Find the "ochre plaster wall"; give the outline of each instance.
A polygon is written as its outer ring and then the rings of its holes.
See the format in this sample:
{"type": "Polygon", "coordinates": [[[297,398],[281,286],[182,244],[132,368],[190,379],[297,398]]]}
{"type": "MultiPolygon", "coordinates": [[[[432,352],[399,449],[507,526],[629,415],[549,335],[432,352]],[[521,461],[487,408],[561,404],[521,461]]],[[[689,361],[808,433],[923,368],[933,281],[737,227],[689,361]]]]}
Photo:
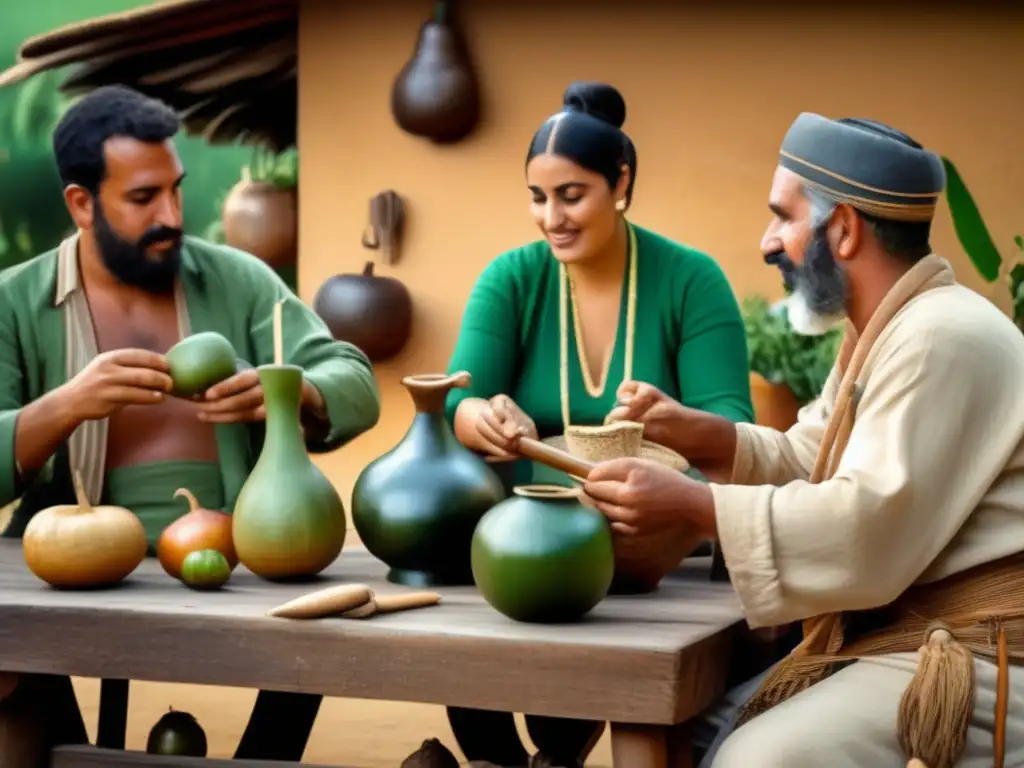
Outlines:
{"type": "MultiPolygon", "coordinates": [[[[487,110],[479,131],[466,142],[442,148],[403,134],[392,121],[388,104],[392,80],[411,54],[421,22],[430,14],[433,3],[398,0],[370,3],[306,0],[301,4],[299,141],[301,150],[300,291],[306,302],[332,273],[358,271],[372,253],[359,245],[371,195],[392,187],[407,200],[408,233],[402,262],[378,272],[399,277],[414,294],[415,335],[400,358],[376,367],[384,401],[380,425],[339,452],[317,460],[346,497],[360,469],[400,440],[410,421],[412,406],[398,380],[405,374],[445,370],[466,297],[482,267],[498,253],[539,235],[528,215],[522,164],[529,138],[541,121],[559,108],[564,87],[574,79],[604,80],[618,86],[628,102],[627,130],[638,148],[639,166],[632,220],[711,253],[723,266],[739,296],[757,292],[781,296],[777,273],[763,264],[757,247],[768,216],[766,197],[780,139],[799,111],[870,117],[892,123],[958,162],[1000,246],[1009,254],[1014,233],[1024,234],[1024,106],[1019,87],[1024,74],[1024,15],[1019,11],[907,12],[852,6],[807,7],[770,4],[762,12],[725,2],[721,11],[680,3],[533,2],[465,3],[464,23],[482,81],[487,110]]],[[[953,262],[963,282],[987,291],[958,246],[944,205],[935,226],[934,247],[953,262]]]]}

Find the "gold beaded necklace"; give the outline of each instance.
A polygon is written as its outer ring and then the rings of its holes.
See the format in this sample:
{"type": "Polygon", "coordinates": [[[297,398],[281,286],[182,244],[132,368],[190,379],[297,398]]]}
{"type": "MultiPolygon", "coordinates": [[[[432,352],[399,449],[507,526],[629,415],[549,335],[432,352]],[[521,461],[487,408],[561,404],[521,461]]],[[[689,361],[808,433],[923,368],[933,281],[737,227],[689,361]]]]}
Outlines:
{"type": "MultiPolygon", "coordinates": [[[[583,344],[577,305],[571,294],[571,284],[564,264],[559,263],[560,313],[560,389],[562,417],[565,429],[570,426],[568,353],[568,323],[569,305],[571,300],[574,333],[576,340],[577,353],[585,388],[592,398],[600,397],[606,388],[611,361],[618,338],[618,326],[611,350],[606,359],[602,379],[599,384],[593,382],[583,344]]],[[[623,381],[632,378],[634,346],[636,302],[637,248],[634,228],[627,222],[629,237],[626,332],[623,371],[623,381]]]]}

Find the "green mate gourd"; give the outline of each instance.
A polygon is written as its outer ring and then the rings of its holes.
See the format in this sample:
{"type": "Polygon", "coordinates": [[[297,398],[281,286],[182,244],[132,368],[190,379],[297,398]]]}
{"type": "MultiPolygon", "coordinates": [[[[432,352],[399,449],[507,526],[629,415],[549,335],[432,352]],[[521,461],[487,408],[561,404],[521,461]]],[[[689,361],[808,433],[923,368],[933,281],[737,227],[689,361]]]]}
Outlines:
{"type": "Polygon", "coordinates": [[[190,398],[201,394],[211,387],[235,374],[237,369],[235,350],[225,337],[215,332],[202,332],[188,336],[176,344],[166,353],[165,357],[170,368],[170,375],[174,385],[174,394],[190,398]]]}
{"type": "Polygon", "coordinates": [[[616,569],[611,528],[601,512],[586,506],[580,501],[578,489],[559,486],[532,485],[516,487],[512,496],[495,506],[482,517],[473,536],[471,552],[473,576],[480,593],[493,608],[515,621],[535,623],[559,623],[577,621],[606,598],[616,569]]]}
{"type": "Polygon", "coordinates": [[[303,370],[295,365],[264,365],[257,369],[263,390],[266,414],[266,433],[260,456],[237,498],[233,513],[232,537],[238,560],[251,571],[269,581],[313,576],[331,564],[341,552],[346,534],[346,519],[343,504],[334,486],[309,458],[300,419],[300,410],[303,370]]]}

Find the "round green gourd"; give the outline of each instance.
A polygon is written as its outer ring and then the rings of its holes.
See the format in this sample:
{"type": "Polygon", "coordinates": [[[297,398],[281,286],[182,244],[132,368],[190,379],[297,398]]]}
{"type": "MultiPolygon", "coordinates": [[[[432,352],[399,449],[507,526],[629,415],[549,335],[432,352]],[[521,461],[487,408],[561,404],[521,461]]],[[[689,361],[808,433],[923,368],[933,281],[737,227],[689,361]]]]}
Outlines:
{"type": "Polygon", "coordinates": [[[230,579],[232,568],[228,561],[220,551],[213,549],[193,551],[186,556],[182,563],[181,573],[183,582],[189,586],[198,589],[217,589],[230,579]]]}
{"type": "Polygon", "coordinates": [[[174,394],[190,398],[201,394],[214,385],[234,375],[238,369],[235,351],[230,342],[221,334],[214,332],[201,332],[187,337],[176,344],[166,353],[165,357],[170,368],[170,375],[174,384],[174,394]]]}
{"type": "Polygon", "coordinates": [[[485,600],[496,610],[515,621],[537,623],[561,623],[579,620],[601,602],[608,593],[615,571],[612,536],[607,520],[600,512],[581,504],[577,489],[536,485],[515,487],[514,495],[489,510],[480,521],[474,534],[471,550],[472,569],[477,586],[485,600]]]}

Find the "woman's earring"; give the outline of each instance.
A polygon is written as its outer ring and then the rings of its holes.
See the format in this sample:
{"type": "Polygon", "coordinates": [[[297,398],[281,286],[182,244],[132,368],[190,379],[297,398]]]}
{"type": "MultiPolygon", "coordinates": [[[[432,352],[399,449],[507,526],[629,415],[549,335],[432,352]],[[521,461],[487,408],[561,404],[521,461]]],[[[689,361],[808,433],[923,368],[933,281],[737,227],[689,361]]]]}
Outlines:
{"type": "Polygon", "coordinates": [[[626,209],[626,201],[623,199],[619,199],[615,204],[615,209],[621,212],[626,209]]]}

